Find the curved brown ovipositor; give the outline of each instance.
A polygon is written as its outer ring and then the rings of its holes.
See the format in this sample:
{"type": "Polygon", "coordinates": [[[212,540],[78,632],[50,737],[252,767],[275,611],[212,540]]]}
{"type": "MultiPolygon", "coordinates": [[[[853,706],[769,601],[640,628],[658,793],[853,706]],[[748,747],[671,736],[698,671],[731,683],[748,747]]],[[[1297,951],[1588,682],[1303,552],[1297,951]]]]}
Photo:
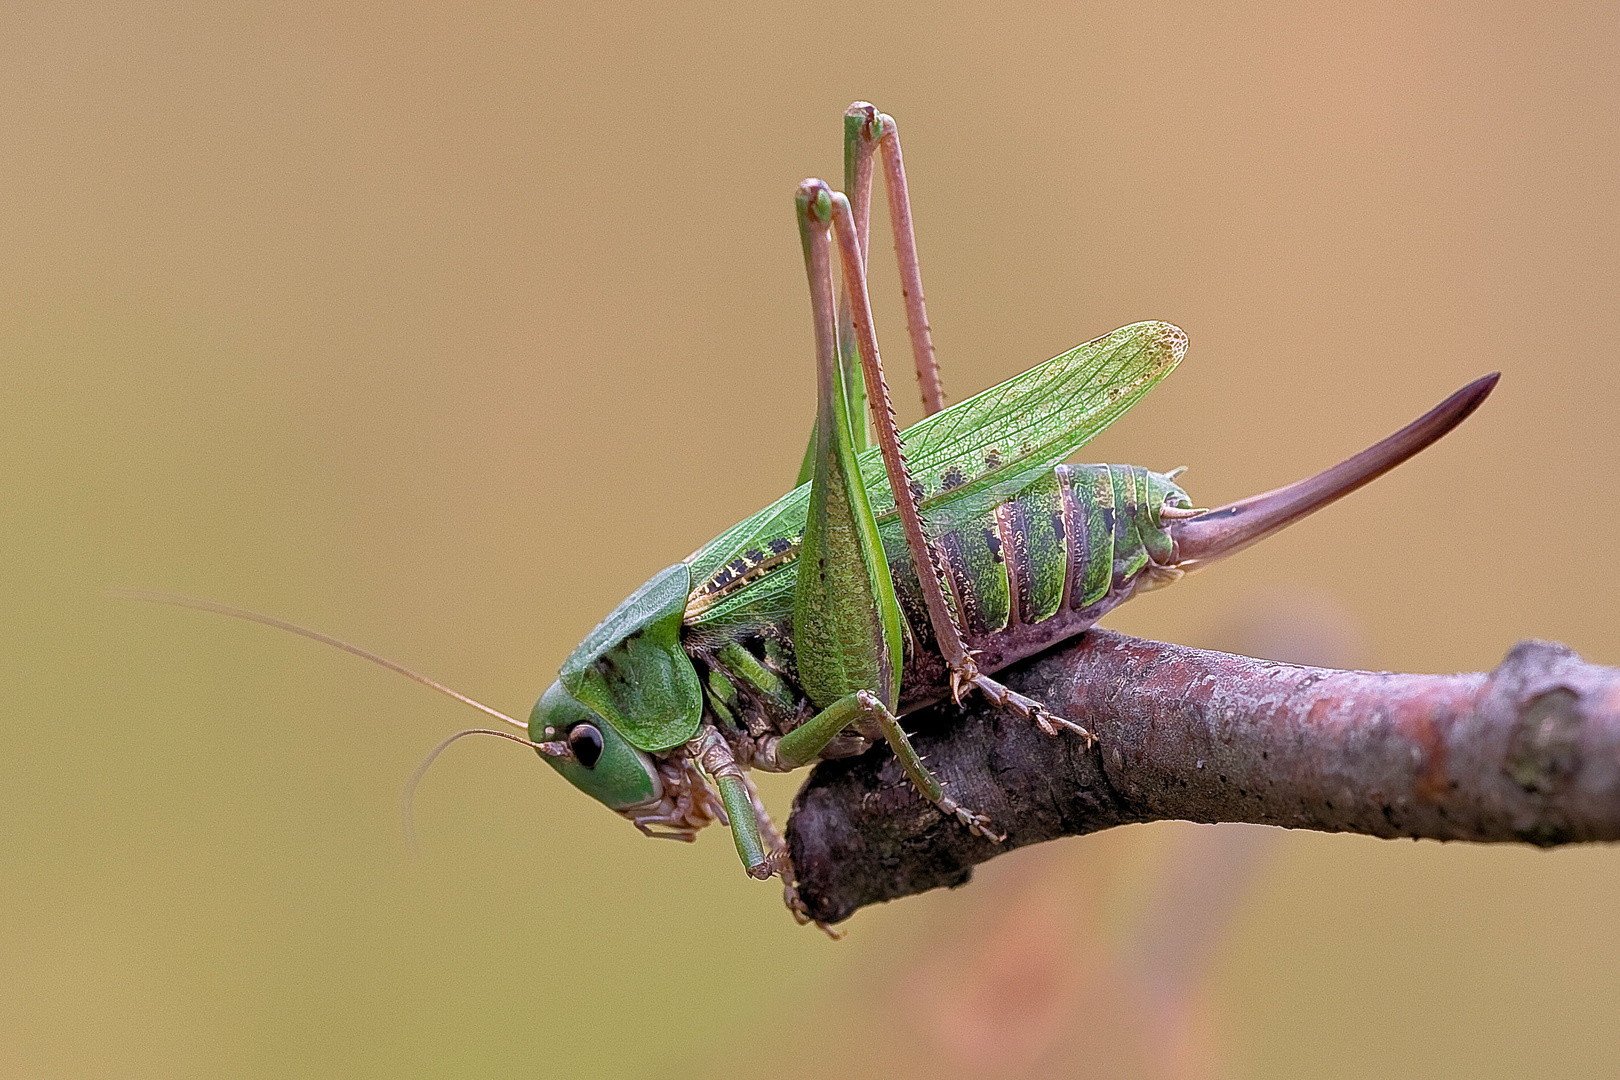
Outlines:
{"type": "MultiPolygon", "coordinates": [[[[1311,478],[1175,521],[1169,527],[1176,546],[1176,567],[1188,572],[1241,550],[1345,496],[1415,456],[1451,431],[1480,406],[1496,385],[1501,373],[1490,373],[1461,388],[1418,419],[1382,441],[1311,478]]],[[[1167,516],[1180,517],[1182,513],[1167,509],[1167,516]]]]}

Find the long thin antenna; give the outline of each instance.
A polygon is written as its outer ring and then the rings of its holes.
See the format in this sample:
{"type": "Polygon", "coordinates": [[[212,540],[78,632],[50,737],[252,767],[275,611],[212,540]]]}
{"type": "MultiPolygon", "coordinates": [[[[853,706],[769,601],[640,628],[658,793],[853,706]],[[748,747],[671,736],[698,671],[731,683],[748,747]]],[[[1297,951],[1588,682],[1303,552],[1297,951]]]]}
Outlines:
{"type": "Polygon", "coordinates": [[[415,854],[417,844],[413,815],[414,794],[420,780],[439,755],[452,744],[462,738],[471,735],[488,735],[508,740],[538,750],[551,756],[565,756],[569,753],[566,742],[540,743],[503,731],[492,729],[466,729],[450,735],[433,748],[415,770],[409,779],[402,795],[401,813],[403,827],[409,849],[415,854]]]}
{"type": "MultiPolygon", "coordinates": [[[[484,713],[526,731],[527,723],[511,717],[400,664],[326,634],[267,615],[206,600],[172,594],[132,589],[111,589],[105,595],[115,599],[133,600],[193,609],[236,618],[276,628],[332,646],[377,664],[451,697],[484,713]]],[[[514,736],[498,733],[510,739],[514,736]]]]}

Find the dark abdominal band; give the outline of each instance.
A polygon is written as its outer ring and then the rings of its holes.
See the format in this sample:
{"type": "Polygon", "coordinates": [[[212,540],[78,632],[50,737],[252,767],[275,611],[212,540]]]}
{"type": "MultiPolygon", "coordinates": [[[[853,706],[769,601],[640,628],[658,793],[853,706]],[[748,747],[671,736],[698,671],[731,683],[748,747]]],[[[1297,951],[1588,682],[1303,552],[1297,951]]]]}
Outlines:
{"type": "MultiPolygon", "coordinates": [[[[970,520],[955,520],[937,536],[936,545],[954,604],[982,670],[991,672],[1083,630],[1130,595],[1149,560],[1142,530],[1154,527],[1146,511],[1147,470],[1132,465],[1058,465],[1013,498],[970,520]]],[[[909,658],[901,705],[908,708],[940,696],[944,670],[932,645],[926,613],[909,561],[891,547],[889,552],[898,594],[911,626],[928,647],[909,658]]]]}
{"type": "Polygon", "coordinates": [[[1018,625],[1040,624],[1064,611],[1084,610],[1124,586],[1148,563],[1148,553],[1140,530],[1152,524],[1141,520],[1147,491],[1146,470],[1127,465],[1063,465],[1032,484],[1020,494],[967,521],[957,521],[938,535],[937,546],[969,638],[978,638],[1018,625]]]}

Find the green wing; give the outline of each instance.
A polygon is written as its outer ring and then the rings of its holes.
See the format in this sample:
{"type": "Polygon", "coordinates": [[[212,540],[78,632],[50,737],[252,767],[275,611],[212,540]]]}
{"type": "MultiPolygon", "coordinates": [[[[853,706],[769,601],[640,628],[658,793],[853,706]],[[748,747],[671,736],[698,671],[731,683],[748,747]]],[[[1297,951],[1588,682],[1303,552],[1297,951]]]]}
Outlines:
{"type": "MultiPolygon", "coordinates": [[[[1166,322],[1146,322],[1127,326],[1060,355],[1008,381],[927,418],[903,433],[903,446],[913,482],[921,486],[923,511],[971,505],[991,506],[1023,490],[1035,478],[1059,464],[1126,412],[1178,363],[1186,350],[1186,334],[1166,322]]],[[[868,476],[874,512],[881,521],[897,513],[880,461],[875,462],[876,482],[868,476]]]]}
{"type": "MultiPolygon", "coordinates": [[[[902,442],[914,483],[922,488],[922,510],[963,512],[988,507],[1019,492],[1043,472],[1061,463],[1136,403],[1181,360],[1186,348],[1186,334],[1167,322],[1145,322],[1127,326],[1057,356],[1008,381],[928,417],[902,434],[902,442]]],[[[791,552],[805,523],[809,486],[803,485],[711,541],[688,559],[705,622],[759,602],[775,610],[790,576],[771,572],[779,565],[791,565],[791,552]],[[700,602],[705,589],[717,597],[714,603],[700,602]]],[[[859,458],[873,513],[880,524],[898,517],[880,456],[874,447],[859,458]]]]}

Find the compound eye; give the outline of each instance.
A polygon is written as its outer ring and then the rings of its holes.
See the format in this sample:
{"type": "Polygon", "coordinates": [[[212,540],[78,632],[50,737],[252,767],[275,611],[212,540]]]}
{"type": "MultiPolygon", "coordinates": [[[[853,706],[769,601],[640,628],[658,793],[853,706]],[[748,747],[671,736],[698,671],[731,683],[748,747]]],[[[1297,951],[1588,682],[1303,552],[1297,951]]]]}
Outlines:
{"type": "Polygon", "coordinates": [[[590,723],[581,723],[571,729],[567,737],[568,745],[576,760],[587,769],[592,769],[597,764],[604,750],[604,740],[599,730],[590,723]]]}

